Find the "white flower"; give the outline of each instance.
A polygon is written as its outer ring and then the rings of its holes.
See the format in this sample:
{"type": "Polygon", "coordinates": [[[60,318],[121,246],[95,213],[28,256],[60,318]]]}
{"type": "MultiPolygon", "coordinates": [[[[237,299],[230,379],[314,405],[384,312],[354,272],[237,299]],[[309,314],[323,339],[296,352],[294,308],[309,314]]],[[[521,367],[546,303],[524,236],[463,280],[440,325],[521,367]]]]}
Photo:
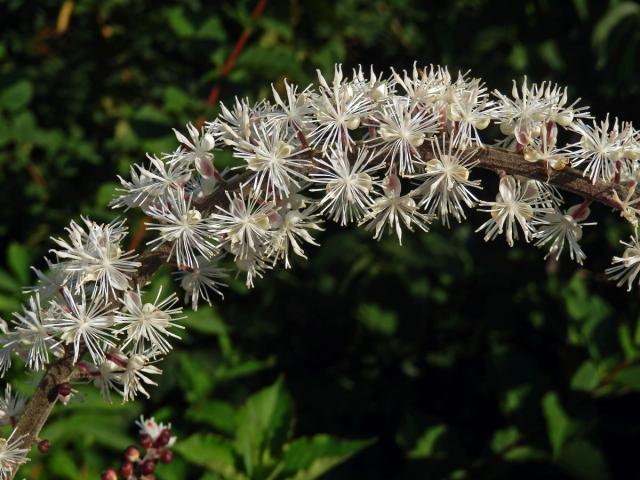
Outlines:
{"type": "Polygon", "coordinates": [[[74,284],[82,286],[88,282],[95,282],[91,291],[93,297],[97,296],[106,302],[119,291],[129,289],[130,276],[140,266],[139,262],[132,260],[137,256],[132,252],[123,252],[120,246],[120,242],[126,234],[127,229],[124,225],[124,221],[115,221],[105,225],[83,218],[87,230],[73,220],[66,229],[69,235],[69,241],[59,238],[52,239],[62,249],[53,251],[59,259],[65,260],[62,264],[65,272],[75,280],[74,284]]]}
{"type": "Polygon", "coordinates": [[[458,81],[451,87],[447,115],[448,120],[454,122],[455,133],[452,138],[452,143],[464,148],[474,145],[483,145],[477,130],[484,130],[490,122],[493,104],[486,93],[486,88],[479,79],[466,80],[464,76],[460,75],[458,81]]]}
{"type": "Polygon", "coordinates": [[[471,150],[463,151],[449,142],[447,149],[446,136],[442,135],[442,146],[438,140],[432,140],[432,146],[435,157],[424,163],[424,173],[413,175],[412,178],[424,179],[424,183],[418,187],[417,192],[424,195],[418,206],[423,207],[429,214],[437,214],[441,219],[443,225],[449,226],[449,216],[453,216],[459,223],[466,216],[464,210],[465,205],[469,208],[473,207],[478,200],[470,189],[481,189],[480,180],[469,180],[470,170],[478,163],[472,160],[477,151],[471,150]]]}
{"type": "Polygon", "coordinates": [[[626,247],[622,257],[613,257],[612,262],[613,266],[605,270],[607,275],[612,281],[617,281],[617,286],[620,287],[626,283],[628,291],[631,291],[632,286],[636,278],[640,272],[640,242],[637,233],[631,237],[629,242],[620,241],[620,243],[626,247]]]}
{"type": "Polygon", "coordinates": [[[171,154],[163,154],[163,159],[147,154],[150,163],[148,168],[135,164],[130,169],[131,182],[119,177],[123,188],[119,190],[121,194],[112,200],[110,204],[113,208],[126,207],[126,209],[133,207],[147,208],[151,205],[162,200],[171,192],[182,186],[191,178],[192,172],[188,163],[180,161],[185,153],[180,149],[171,154]]]}
{"type": "Polygon", "coordinates": [[[617,118],[609,130],[609,119],[608,114],[604,121],[599,123],[594,122],[593,126],[578,122],[574,127],[574,131],[581,135],[581,140],[567,147],[572,166],[576,167],[586,163],[584,170],[584,175],[589,176],[593,183],[599,180],[610,181],[616,173],[616,161],[622,162],[621,148],[623,137],[620,132],[617,118]]]}
{"type": "Polygon", "coordinates": [[[323,191],[324,195],[320,201],[321,213],[330,216],[333,220],[343,226],[360,219],[373,202],[370,196],[376,181],[372,174],[385,166],[381,163],[375,164],[370,163],[373,157],[367,149],[358,149],[355,161],[351,164],[347,150],[331,148],[327,159],[321,158],[315,159],[316,172],[310,175],[313,182],[325,186],[321,189],[317,188],[310,191],[323,191]]]}
{"type": "Polygon", "coordinates": [[[425,67],[419,71],[415,61],[411,75],[403,70],[403,75],[402,77],[391,68],[395,82],[403,88],[407,97],[411,100],[411,104],[423,107],[431,108],[437,111],[441,106],[445,93],[451,83],[451,76],[446,68],[431,65],[429,70],[425,67]]]}
{"type": "Polygon", "coordinates": [[[89,352],[94,363],[99,363],[104,359],[105,349],[114,346],[114,335],[112,329],[114,321],[113,316],[114,309],[109,307],[102,302],[93,301],[87,303],[84,287],[80,287],[80,295],[75,298],[65,286],[63,290],[64,305],[52,303],[53,308],[49,311],[47,320],[52,328],[56,328],[61,339],[59,343],[74,344],[74,363],[78,361],[84,345],[89,352]]]}
{"type": "Polygon", "coordinates": [[[551,212],[544,215],[540,221],[539,229],[533,236],[539,240],[534,244],[539,247],[549,245],[549,250],[545,258],[555,255],[555,260],[559,259],[566,241],[568,246],[571,259],[582,265],[586,256],[579,244],[582,237],[582,227],[586,225],[595,225],[595,223],[584,223],[590,212],[589,208],[582,204],[578,204],[570,208],[564,213],[556,208],[551,212]]]}
{"type": "Polygon", "coordinates": [[[269,198],[278,199],[288,195],[291,187],[300,188],[300,181],[305,181],[306,177],[302,171],[310,165],[309,160],[300,157],[301,151],[297,151],[290,136],[282,128],[281,124],[275,124],[268,129],[263,126],[255,127],[255,134],[251,142],[241,141],[236,146],[235,157],[246,160],[248,170],[255,173],[250,181],[254,190],[258,191],[264,188],[265,192],[265,200],[269,198]]]}
{"type": "Polygon", "coordinates": [[[284,83],[286,98],[283,100],[272,84],[272,92],[277,107],[274,111],[267,114],[267,123],[270,127],[275,124],[282,124],[287,128],[302,133],[306,132],[308,128],[307,124],[311,121],[312,110],[309,99],[309,92],[311,85],[300,93],[297,92],[297,86],[288,83],[285,78],[284,83]]]}
{"type": "Polygon", "coordinates": [[[369,140],[372,145],[378,147],[377,152],[384,156],[384,160],[389,162],[391,166],[397,165],[397,171],[401,176],[414,171],[414,162],[421,158],[417,148],[423,144],[426,138],[438,133],[438,119],[427,110],[418,108],[413,105],[404,97],[394,97],[377,113],[371,126],[377,127],[377,135],[369,140]]]}
{"type": "Polygon", "coordinates": [[[154,366],[149,360],[148,355],[142,354],[133,354],[128,358],[126,367],[122,373],[120,380],[123,386],[122,394],[124,402],[131,400],[140,392],[149,399],[149,395],[145,388],[145,385],[158,385],[148,375],[158,375],[162,374],[162,370],[154,366]]]}
{"type": "Polygon", "coordinates": [[[198,261],[199,266],[192,269],[180,270],[177,275],[180,280],[180,285],[185,291],[184,301],[191,304],[192,308],[197,311],[200,297],[210,305],[212,304],[210,296],[210,290],[224,298],[223,294],[219,287],[227,287],[221,280],[227,277],[227,270],[218,266],[219,257],[209,260],[203,258],[198,261]]]}
{"type": "Polygon", "coordinates": [[[178,300],[174,292],[159,302],[162,292],[162,288],[160,288],[154,302],[142,303],[140,288],[136,291],[125,292],[122,302],[125,308],[114,316],[117,326],[122,326],[117,332],[126,332],[126,339],[120,348],[124,349],[131,344],[133,352],[141,353],[152,348],[163,354],[167,353],[171,350],[172,346],[167,337],[181,338],[169,330],[173,328],[184,328],[184,326],[174,323],[186,317],[178,317],[182,312],[182,307],[174,307],[178,300]]]}
{"type": "Polygon", "coordinates": [[[259,112],[249,106],[247,98],[241,100],[236,97],[231,111],[220,101],[220,108],[221,112],[216,120],[208,125],[209,129],[220,129],[220,133],[226,145],[232,145],[241,140],[249,140],[252,132],[252,126],[256,119],[260,117],[259,112]]]}
{"type": "Polygon", "coordinates": [[[254,288],[254,280],[257,278],[263,278],[264,272],[268,269],[272,268],[271,264],[267,263],[263,252],[258,250],[249,250],[246,256],[242,257],[238,257],[234,260],[239,272],[245,272],[246,276],[246,280],[245,283],[248,288],[254,288]]]}
{"type": "Polygon", "coordinates": [[[216,254],[215,240],[212,233],[213,223],[210,218],[203,218],[199,210],[192,207],[192,196],[188,194],[188,199],[185,199],[185,192],[181,188],[167,198],[166,202],[162,203],[160,207],[150,207],[148,213],[162,223],[148,223],[148,228],[159,232],[159,237],[146,243],[153,246],[152,250],[155,250],[165,243],[171,243],[169,258],[175,258],[178,265],[192,268],[198,265],[196,258],[198,254],[206,258],[210,258],[216,254]]]}
{"type": "Polygon", "coordinates": [[[214,156],[211,152],[215,146],[215,140],[213,134],[206,132],[202,132],[202,137],[200,131],[190,123],[186,125],[190,136],[190,140],[174,128],[174,132],[178,141],[190,149],[190,151],[184,153],[179,157],[178,161],[193,164],[200,175],[207,177],[211,177],[215,175],[214,156]]]}
{"type": "Polygon", "coordinates": [[[14,425],[23,411],[26,403],[26,397],[21,394],[13,395],[11,384],[5,385],[4,398],[0,397],[0,425],[5,425],[9,424],[14,425]]]}
{"type": "Polygon", "coordinates": [[[23,436],[17,437],[16,434],[16,430],[13,430],[10,436],[6,439],[0,437],[0,480],[10,480],[18,467],[28,461],[28,455],[30,448],[23,448],[22,445],[23,436]]]}
{"type": "Polygon", "coordinates": [[[15,319],[14,339],[9,343],[15,343],[27,350],[26,361],[29,368],[37,371],[43,369],[45,365],[49,362],[49,353],[53,348],[53,337],[49,323],[43,316],[43,311],[40,302],[40,298],[38,292],[29,299],[28,306],[23,307],[23,314],[14,313],[15,319]]]}
{"type": "Polygon", "coordinates": [[[314,207],[310,207],[302,211],[292,210],[286,212],[279,227],[276,231],[267,251],[267,255],[272,256],[274,263],[283,258],[285,262],[285,268],[290,268],[289,255],[291,249],[296,255],[307,258],[301,245],[303,242],[318,246],[320,245],[313,238],[310,233],[311,230],[320,231],[324,229],[319,225],[320,220],[318,214],[311,214],[314,207]]]}
{"type": "Polygon", "coordinates": [[[408,230],[413,231],[412,225],[415,225],[424,231],[428,231],[428,223],[432,220],[433,216],[418,212],[417,206],[411,194],[400,196],[401,186],[400,179],[394,174],[390,174],[384,179],[383,188],[385,195],[375,200],[370,210],[360,222],[360,224],[367,223],[366,230],[374,230],[374,238],[380,240],[386,228],[390,234],[395,231],[401,245],[402,240],[402,223],[408,230]]]}
{"type": "Polygon", "coordinates": [[[505,233],[508,245],[513,246],[515,240],[519,239],[517,225],[519,225],[527,242],[536,231],[534,225],[543,214],[553,212],[545,204],[549,199],[533,181],[527,180],[521,180],[509,175],[505,175],[500,179],[499,190],[495,202],[482,202],[488,209],[481,210],[491,212],[491,218],[479,227],[476,231],[486,230],[484,238],[486,241],[495,239],[497,235],[505,233]]]}
{"type": "Polygon", "coordinates": [[[369,78],[366,78],[362,66],[359,66],[358,70],[353,69],[353,78],[352,85],[356,92],[361,92],[374,103],[384,102],[393,91],[393,86],[388,79],[383,78],[382,73],[376,74],[371,65],[369,78]]]}
{"type": "Polygon", "coordinates": [[[229,204],[228,209],[216,206],[220,213],[212,214],[211,218],[214,223],[216,233],[222,240],[223,245],[227,246],[236,258],[246,258],[264,243],[268,243],[272,235],[269,216],[274,214],[273,205],[263,202],[253,191],[245,194],[242,189],[240,192],[233,192],[233,196],[225,191],[229,204]]]}
{"type": "Polygon", "coordinates": [[[320,85],[319,92],[312,100],[312,105],[318,125],[310,134],[311,146],[320,147],[324,153],[332,146],[340,149],[345,148],[350,148],[354,142],[350,135],[350,131],[359,127],[363,118],[370,113],[373,105],[370,99],[364,96],[363,92],[356,92],[348,82],[343,83],[342,67],[336,64],[332,86],[330,87],[320,71],[317,71],[320,85]]]}
{"type": "Polygon", "coordinates": [[[493,112],[494,118],[500,122],[500,129],[503,134],[514,137],[518,144],[525,146],[542,133],[543,124],[550,114],[550,103],[544,99],[544,91],[535,84],[528,88],[526,75],[519,91],[517,85],[513,80],[512,99],[495,89],[493,93],[499,100],[493,112]]]}

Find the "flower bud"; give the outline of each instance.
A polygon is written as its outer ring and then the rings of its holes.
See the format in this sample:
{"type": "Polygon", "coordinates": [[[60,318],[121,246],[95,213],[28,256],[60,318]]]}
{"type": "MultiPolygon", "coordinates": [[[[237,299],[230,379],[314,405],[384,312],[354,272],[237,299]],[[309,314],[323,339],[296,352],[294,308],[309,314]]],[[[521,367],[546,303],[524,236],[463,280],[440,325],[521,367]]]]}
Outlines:
{"type": "Polygon", "coordinates": [[[120,473],[123,477],[127,478],[131,475],[133,474],[134,467],[132,462],[126,461],[121,465],[120,469],[120,473]]]}
{"type": "Polygon", "coordinates": [[[72,389],[70,383],[66,382],[59,385],[58,384],[57,390],[59,395],[63,397],[66,397],[70,395],[72,389]]]}
{"type": "Polygon", "coordinates": [[[173,456],[173,452],[168,449],[164,449],[160,452],[159,457],[159,461],[164,464],[168,464],[172,462],[173,456]]]}
{"type": "Polygon", "coordinates": [[[153,460],[149,459],[143,462],[142,466],[141,471],[143,475],[145,475],[152,474],[155,470],[155,463],[153,460]]]}
{"type": "Polygon", "coordinates": [[[110,468],[106,470],[101,474],[101,480],[117,480],[118,476],[115,470],[111,468],[110,468]]]}
{"type": "Polygon", "coordinates": [[[139,442],[142,447],[146,450],[152,447],[153,445],[153,440],[150,435],[146,434],[142,434],[139,438],[139,442]]]}
{"type": "Polygon", "coordinates": [[[140,457],[140,451],[134,446],[130,446],[125,449],[124,454],[124,459],[129,462],[133,462],[137,461],[140,457]]]}
{"type": "Polygon", "coordinates": [[[50,447],[50,443],[49,440],[48,440],[44,439],[46,440],[40,440],[37,445],[40,452],[44,454],[48,453],[50,447]]]}
{"type": "Polygon", "coordinates": [[[155,448],[156,447],[161,447],[166,446],[169,442],[171,438],[171,434],[170,430],[166,429],[163,429],[156,439],[154,443],[155,448]]]}

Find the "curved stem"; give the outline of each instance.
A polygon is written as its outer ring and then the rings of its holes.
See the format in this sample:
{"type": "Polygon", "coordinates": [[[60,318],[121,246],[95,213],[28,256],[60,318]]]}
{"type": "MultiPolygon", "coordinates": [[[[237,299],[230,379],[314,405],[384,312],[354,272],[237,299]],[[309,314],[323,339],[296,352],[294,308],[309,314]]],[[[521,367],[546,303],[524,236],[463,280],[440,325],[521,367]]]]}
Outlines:
{"type": "MultiPolygon", "coordinates": [[[[575,194],[587,200],[601,203],[615,209],[621,209],[619,204],[611,194],[616,190],[620,198],[626,198],[629,189],[623,185],[603,182],[593,183],[578,170],[569,168],[559,171],[546,168],[542,162],[532,163],[525,161],[521,154],[494,147],[477,148],[475,158],[478,162],[476,168],[526,177],[547,182],[558,188],[575,194]]],[[[29,449],[45,424],[57,400],[57,386],[71,379],[74,370],[73,357],[73,349],[67,348],[63,356],[49,365],[33,396],[28,403],[17,425],[17,435],[23,436],[22,446],[29,449]]],[[[138,258],[142,265],[131,280],[133,285],[145,285],[159,268],[166,263],[170,253],[170,246],[163,245],[155,250],[146,249],[138,258]]],[[[235,177],[202,201],[199,206],[204,214],[210,214],[226,200],[225,192],[239,189],[243,182],[250,178],[250,173],[235,177]]],[[[434,157],[434,152],[428,144],[420,148],[420,153],[426,158],[434,157]]]]}

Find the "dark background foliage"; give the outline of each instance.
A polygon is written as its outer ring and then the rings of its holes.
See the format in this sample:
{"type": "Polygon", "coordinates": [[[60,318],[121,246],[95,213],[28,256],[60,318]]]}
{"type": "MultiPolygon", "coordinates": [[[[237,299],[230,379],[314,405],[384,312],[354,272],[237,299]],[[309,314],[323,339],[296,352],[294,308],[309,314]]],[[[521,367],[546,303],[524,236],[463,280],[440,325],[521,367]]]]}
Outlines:
{"type": "MultiPolygon", "coordinates": [[[[322,247],[310,249],[310,261],[298,261],[291,271],[270,272],[250,293],[235,279],[217,307],[189,313],[185,338],[161,366],[166,371],[148,402],[106,405],[91,388],[79,387],[83,400],[59,408],[43,435],[54,444],[48,457],[35,453],[33,462],[23,469],[26,478],[97,478],[102,468],[117,464],[119,453],[133,438],[132,420],[142,412],[172,423],[183,444],[174,463],[159,470],[159,478],[227,478],[206,459],[218,458],[223,437],[237,435],[242,423],[242,405],[250,395],[280,379],[296,412],[290,434],[309,436],[322,432],[345,438],[374,440],[369,446],[326,476],[334,479],[485,478],[638,479],[636,458],[640,449],[640,335],[638,290],[627,293],[606,282],[602,273],[630,229],[601,206],[592,207],[598,226],[585,229],[586,266],[544,260],[544,253],[525,243],[510,249],[500,240],[486,245],[473,231],[483,220],[483,214],[472,214],[469,222],[448,230],[436,225],[429,234],[408,235],[402,248],[391,238],[377,243],[358,230],[340,231],[331,223],[320,237],[322,247]]],[[[103,1],[5,0],[0,5],[0,114],[1,248],[7,253],[0,275],[0,310],[7,319],[23,299],[19,288],[34,281],[27,265],[41,265],[52,235],[60,235],[69,220],[83,214],[106,221],[116,216],[106,205],[121,175],[147,152],[167,151],[176,145],[170,128],[216,114],[217,107],[206,107],[210,90],[219,80],[223,102],[243,95],[255,100],[269,95],[271,82],[279,89],[284,78],[304,84],[314,80],[316,67],[329,73],[336,61],[350,67],[372,64],[379,70],[437,63],[482,76],[491,88],[510,89],[511,79],[550,80],[565,85],[597,114],[637,121],[640,26],[640,3],[631,1],[459,0],[446,2],[409,0],[269,1],[262,16],[251,18],[254,1],[218,2],[103,1]],[[221,80],[222,66],[245,28],[251,33],[229,76],[221,80]]],[[[15,367],[10,376],[21,391],[29,392],[36,378],[26,378],[15,367]]],[[[479,173],[485,180],[486,199],[495,194],[495,178],[479,173]]],[[[170,273],[163,272],[153,285],[170,284],[170,273]]],[[[141,219],[133,214],[130,223],[136,231],[141,219]]]]}

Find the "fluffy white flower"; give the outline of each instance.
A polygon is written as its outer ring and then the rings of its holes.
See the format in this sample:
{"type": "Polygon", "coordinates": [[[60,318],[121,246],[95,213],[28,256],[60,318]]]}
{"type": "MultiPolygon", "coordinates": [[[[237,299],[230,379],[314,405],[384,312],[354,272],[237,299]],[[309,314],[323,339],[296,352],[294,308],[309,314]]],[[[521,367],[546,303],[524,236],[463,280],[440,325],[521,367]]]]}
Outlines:
{"type": "Polygon", "coordinates": [[[104,359],[105,349],[115,346],[113,328],[114,320],[113,315],[114,309],[98,301],[87,301],[84,288],[82,286],[78,295],[74,296],[67,288],[63,289],[64,305],[52,303],[52,308],[48,312],[47,322],[59,332],[60,342],[74,345],[74,363],[78,361],[85,346],[90,354],[94,363],[99,363],[104,359]]]}
{"type": "Polygon", "coordinates": [[[416,204],[411,194],[400,196],[401,186],[400,179],[394,174],[390,174],[384,180],[383,185],[384,195],[376,199],[370,210],[359,223],[366,224],[366,230],[374,230],[374,238],[380,240],[385,229],[391,234],[394,230],[401,245],[402,239],[402,224],[411,232],[414,225],[426,232],[433,216],[419,212],[416,204]]]}
{"type": "Polygon", "coordinates": [[[0,397],[0,425],[8,425],[6,424],[14,425],[23,411],[26,403],[26,397],[21,394],[13,394],[11,384],[5,385],[4,397],[0,397]]]}
{"type": "Polygon", "coordinates": [[[620,241],[620,243],[626,247],[622,257],[614,256],[612,260],[613,266],[605,270],[607,275],[612,281],[617,281],[617,286],[627,285],[627,290],[631,291],[634,282],[640,271],[640,241],[636,233],[631,237],[629,242],[620,241]]]}
{"type": "Polygon", "coordinates": [[[179,189],[167,198],[167,201],[162,203],[160,207],[151,206],[147,213],[162,223],[147,223],[149,230],[159,231],[159,235],[156,239],[149,241],[146,245],[153,245],[152,250],[155,250],[165,243],[171,243],[169,258],[174,258],[179,266],[186,266],[192,268],[198,266],[197,256],[200,255],[206,258],[210,258],[216,254],[217,249],[213,232],[213,223],[211,219],[203,216],[197,208],[192,207],[192,195],[185,199],[185,190],[179,189]]]}
{"type": "Polygon", "coordinates": [[[66,229],[69,235],[69,240],[53,237],[53,241],[61,248],[52,250],[62,262],[65,273],[73,278],[75,286],[83,286],[89,282],[94,282],[91,290],[92,298],[97,296],[105,302],[118,291],[123,291],[129,288],[130,276],[141,264],[133,259],[137,256],[132,252],[123,252],[120,246],[120,242],[127,233],[127,229],[124,225],[124,221],[115,221],[108,224],[99,224],[83,217],[85,228],[73,221],[66,229]]]}
{"type": "Polygon", "coordinates": [[[180,286],[185,290],[184,303],[190,303],[193,310],[197,311],[200,297],[210,305],[212,304],[209,292],[213,292],[225,298],[220,288],[228,285],[221,280],[227,277],[227,270],[218,265],[220,258],[218,257],[210,260],[202,258],[198,260],[198,267],[178,271],[177,275],[180,281],[180,286]]]}
{"type": "Polygon", "coordinates": [[[169,329],[185,327],[174,322],[186,318],[178,316],[182,313],[182,307],[174,307],[178,300],[174,292],[160,302],[163,288],[160,288],[153,302],[143,302],[139,287],[136,291],[125,292],[122,302],[124,308],[115,315],[116,325],[121,327],[117,332],[126,334],[126,338],[121,347],[124,351],[130,344],[134,353],[140,353],[153,349],[163,354],[167,353],[171,350],[172,346],[168,338],[181,338],[169,329]]]}
{"type": "Polygon", "coordinates": [[[482,210],[491,213],[491,218],[479,227],[476,231],[486,230],[484,238],[486,241],[495,239],[499,234],[505,233],[507,243],[511,247],[519,237],[517,226],[519,225],[524,235],[524,239],[528,242],[536,230],[534,225],[539,221],[542,215],[554,211],[547,206],[548,198],[533,180],[521,180],[508,174],[500,178],[499,191],[494,202],[482,202],[482,205],[489,208],[482,210]]]}
{"type": "Polygon", "coordinates": [[[371,126],[376,128],[376,136],[370,139],[369,143],[376,148],[377,153],[383,157],[391,166],[397,166],[397,170],[400,175],[414,172],[414,163],[421,158],[417,149],[430,137],[438,132],[438,119],[428,110],[418,108],[413,105],[404,97],[394,97],[386,103],[373,119],[371,126]]]}
{"type": "Polygon", "coordinates": [[[300,156],[303,151],[297,150],[291,137],[283,128],[281,124],[275,124],[268,129],[263,126],[255,127],[255,134],[250,142],[242,140],[236,145],[235,156],[246,161],[248,170],[255,173],[252,178],[247,184],[251,184],[255,192],[264,189],[265,199],[280,199],[288,195],[291,188],[300,189],[300,182],[306,180],[306,175],[302,172],[310,165],[310,161],[300,156]]]}
{"type": "Polygon", "coordinates": [[[361,92],[356,92],[349,82],[343,82],[342,67],[338,64],[335,68],[333,82],[331,87],[318,69],[318,76],[320,85],[319,92],[313,99],[311,104],[315,115],[315,119],[318,125],[310,134],[310,142],[313,147],[319,147],[326,152],[331,145],[339,149],[346,148],[350,149],[354,142],[349,132],[356,129],[361,125],[362,120],[369,114],[373,106],[372,101],[361,92]]]}
{"type": "Polygon", "coordinates": [[[28,461],[29,448],[23,448],[21,444],[23,437],[18,437],[15,430],[14,429],[8,439],[0,438],[0,480],[8,480],[13,477],[13,474],[18,467],[28,461]]]}
{"type": "Polygon", "coordinates": [[[233,192],[233,196],[226,192],[229,205],[227,209],[217,206],[219,213],[211,214],[211,219],[214,223],[216,235],[222,239],[222,243],[235,255],[236,259],[246,258],[254,251],[264,244],[268,242],[273,234],[271,231],[270,216],[274,214],[273,205],[265,202],[252,191],[248,193],[243,190],[239,192],[233,192]]]}
{"type": "Polygon", "coordinates": [[[481,188],[479,180],[469,180],[471,169],[478,163],[472,160],[477,151],[471,150],[462,151],[459,147],[454,147],[452,142],[446,143],[446,136],[442,136],[442,143],[437,140],[432,140],[432,147],[434,151],[434,158],[424,162],[424,173],[413,175],[412,178],[425,179],[416,191],[424,196],[417,206],[422,207],[429,213],[438,215],[444,225],[449,226],[449,217],[453,216],[459,223],[465,217],[464,206],[470,208],[474,206],[478,200],[470,190],[481,188]]]}
{"type": "Polygon", "coordinates": [[[189,149],[189,150],[178,157],[178,161],[194,165],[198,173],[205,177],[212,177],[215,173],[213,150],[215,146],[215,140],[213,135],[208,132],[202,132],[190,123],[186,126],[191,138],[188,138],[174,128],[174,130],[177,140],[189,149]]]}
{"type": "Polygon", "coordinates": [[[384,167],[383,163],[372,163],[373,157],[367,149],[362,148],[357,151],[355,162],[350,162],[348,151],[341,149],[331,149],[327,159],[321,158],[315,159],[316,172],[312,173],[310,176],[314,183],[324,185],[323,189],[315,188],[310,191],[322,191],[324,194],[319,203],[321,213],[328,215],[336,222],[343,226],[360,219],[373,202],[371,196],[376,180],[373,173],[384,167]]]}
{"type": "Polygon", "coordinates": [[[302,247],[302,243],[308,243],[316,246],[320,246],[311,235],[311,230],[320,231],[324,229],[320,226],[321,219],[318,214],[311,213],[315,207],[310,207],[304,210],[290,210],[285,213],[279,226],[275,232],[274,237],[267,250],[267,255],[273,258],[274,263],[284,258],[285,268],[290,268],[289,255],[290,250],[300,257],[307,258],[302,247]]]}
{"type": "Polygon", "coordinates": [[[565,213],[556,208],[551,212],[545,214],[540,221],[540,225],[538,231],[533,235],[539,240],[534,244],[539,247],[549,245],[549,250],[545,258],[555,255],[555,259],[558,260],[564,248],[565,243],[567,242],[571,259],[582,265],[586,256],[579,244],[582,237],[582,227],[586,225],[595,225],[595,223],[585,223],[584,220],[588,217],[590,212],[589,208],[581,204],[572,206],[565,213]]]}
{"type": "Polygon", "coordinates": [[[40,298],[38,292],[29,299],[28,305],[23,307],[23,314],[15,313],[14,329],[11,343],[16,343],[19,348],[26,350],[26,363],[29,368],[37,371],[43,369],[45,365],[49,362],[49,352],[54,350],[54,342],[50,322],[45,318],[45,314],[40,303],[40,298]]]}

